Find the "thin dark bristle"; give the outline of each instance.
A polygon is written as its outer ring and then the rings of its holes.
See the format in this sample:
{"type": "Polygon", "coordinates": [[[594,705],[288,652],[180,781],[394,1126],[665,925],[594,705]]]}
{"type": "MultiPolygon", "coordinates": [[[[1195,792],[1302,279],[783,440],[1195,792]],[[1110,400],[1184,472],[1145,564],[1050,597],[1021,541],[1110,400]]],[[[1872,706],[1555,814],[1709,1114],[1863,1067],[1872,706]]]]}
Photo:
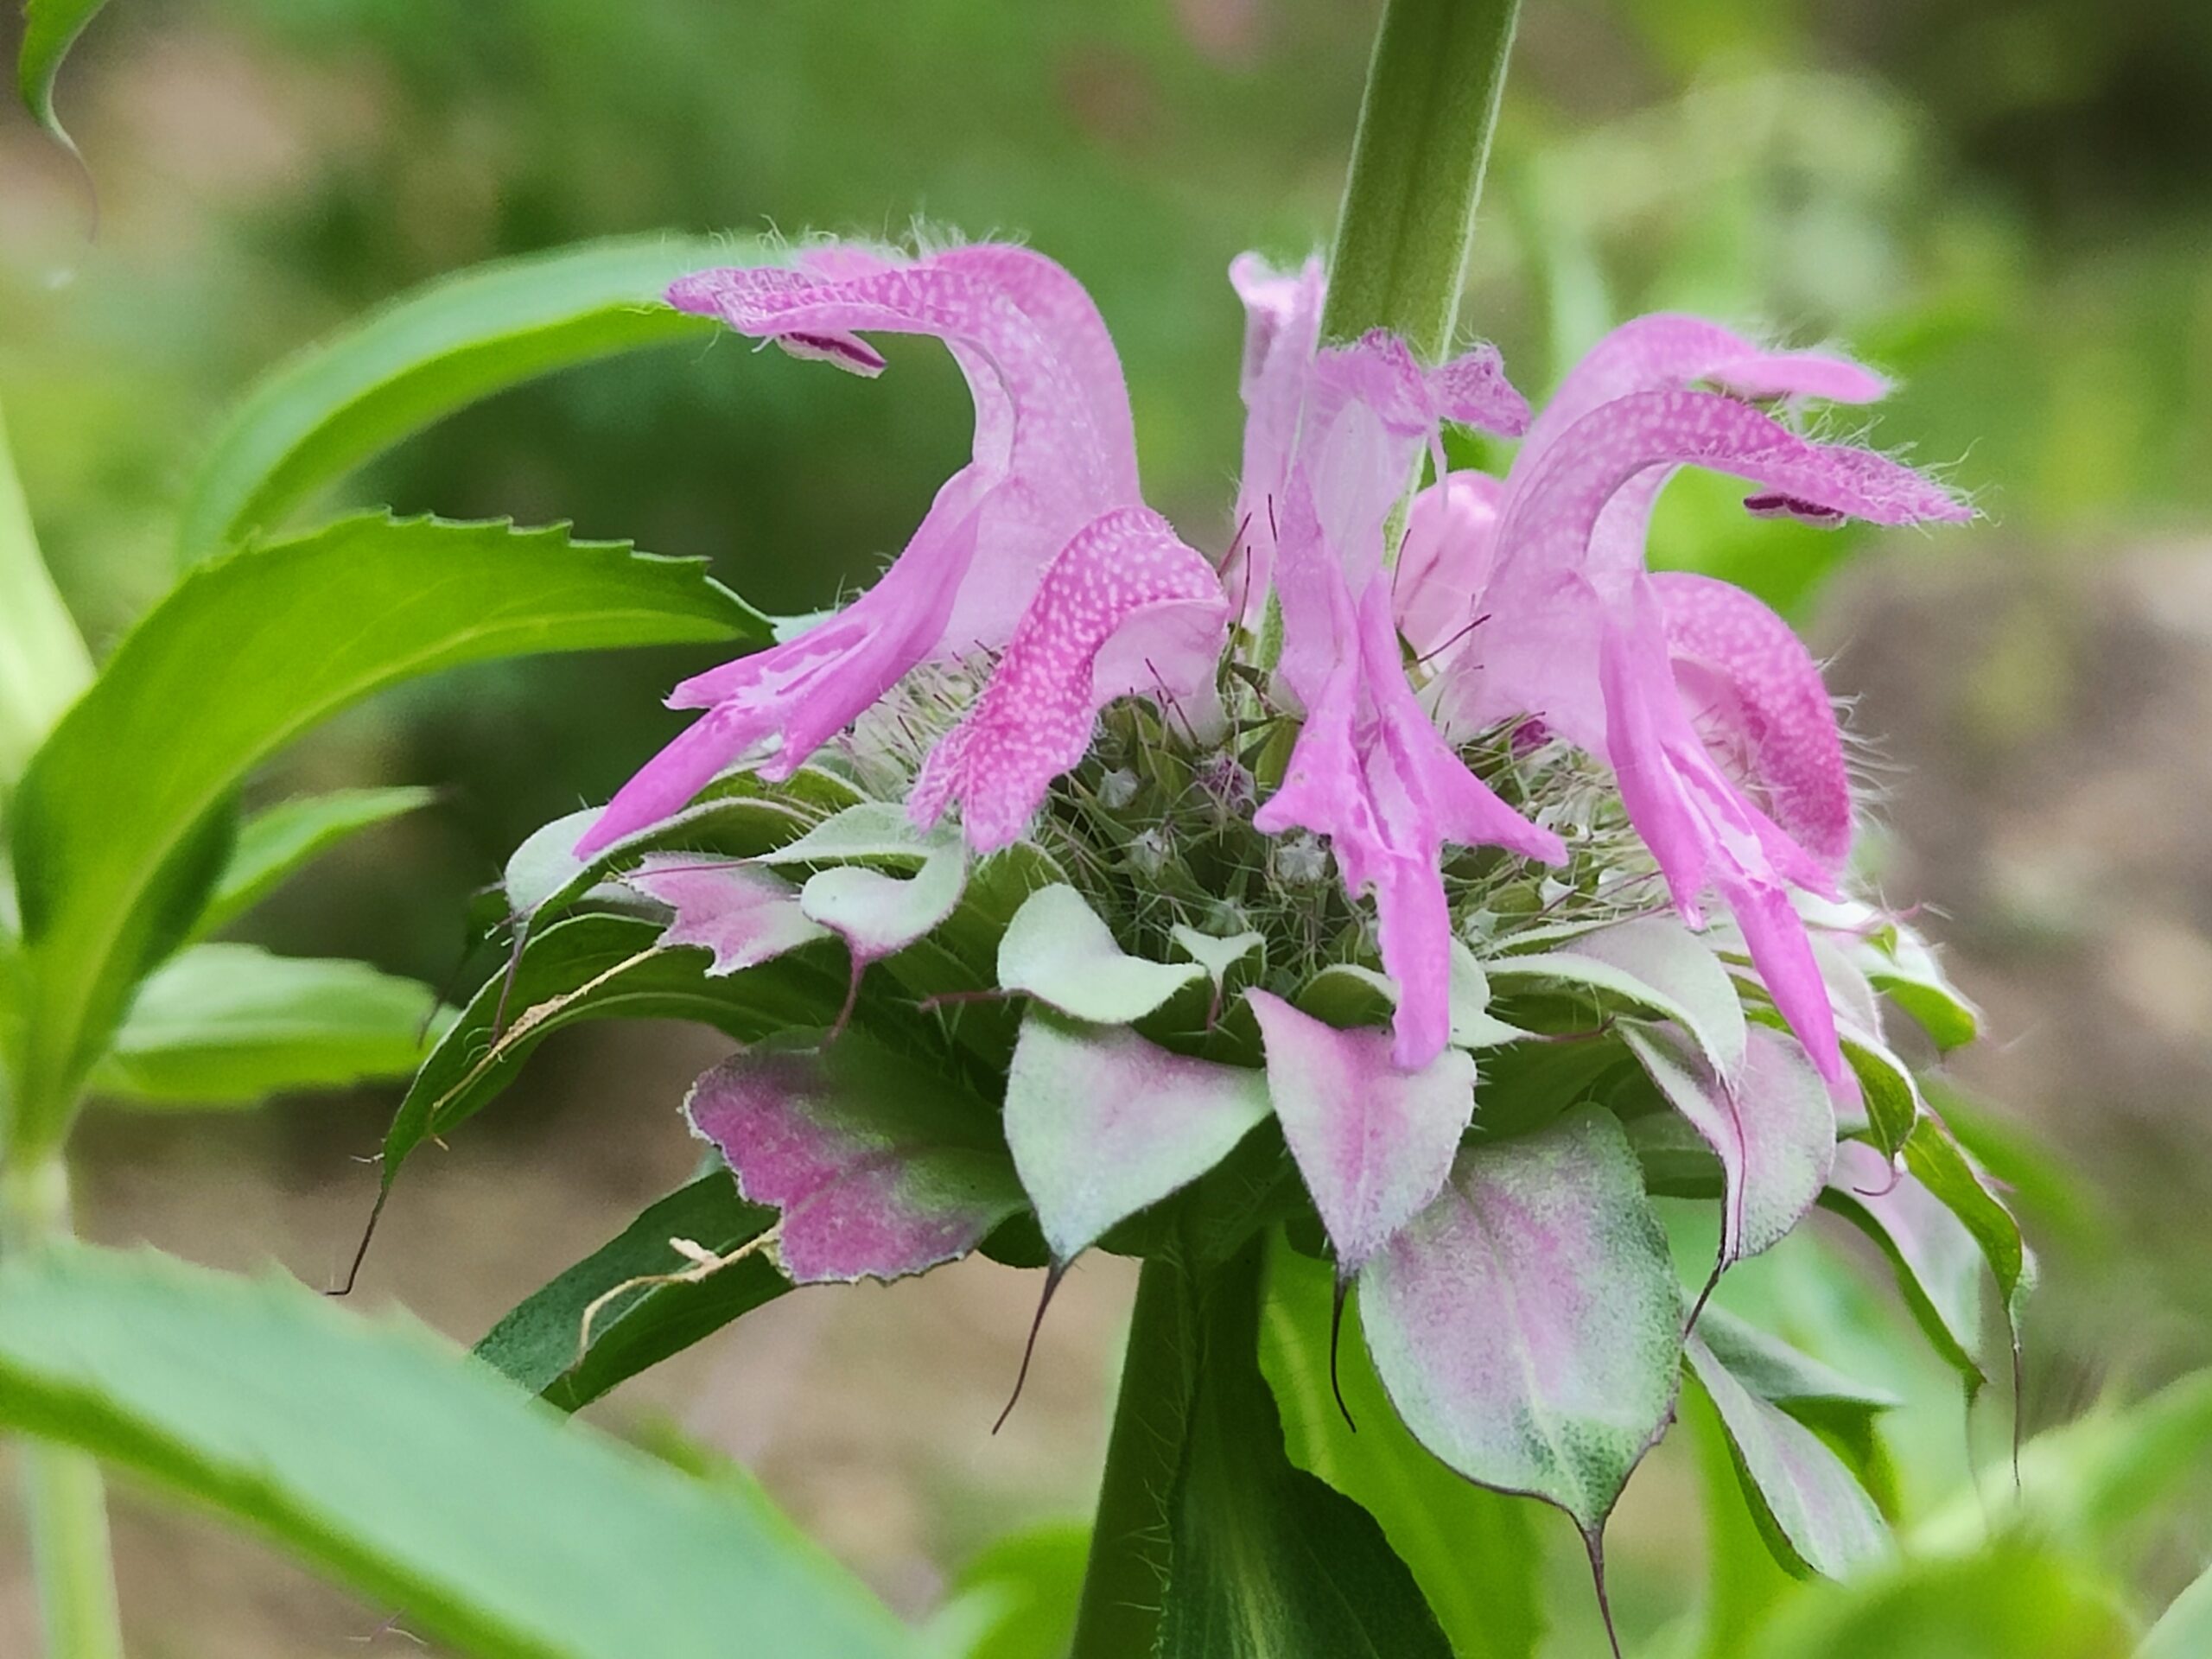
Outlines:
{"type": "Polygon", "coordinates": [[[1613,1659],[1623,1659],[1623,1651],[1610,1604],[1605,1575],[1602,1533],[1595,1529],[1584,1531],[1582,1535],[1592,1572],[1597,1600],[1613,1659]]]}
{"type": "Polygon", "coordinates": [[[1343,1394],[1339,1377],[1338,1359],[1344,1313],[1351,1283],[1350,1278],[1340,1271],[1335,1281],[1331,1330],[1329,1367],[1331,1386],[1335,1402],[1349,1430],[1357,1434],[1357,1427],[1343,1394]]]}
{"type": "Polygon", "coordinates": [[[1056,1262],[1051,1266],[1028,1332],[1014,1389],[1007,1402],[992,1426],[991,1433],[995,1437],[1009,1418],[1023,1391],[1046,1313],[1065,1273],[1066,1263],[1056,1262]]]}

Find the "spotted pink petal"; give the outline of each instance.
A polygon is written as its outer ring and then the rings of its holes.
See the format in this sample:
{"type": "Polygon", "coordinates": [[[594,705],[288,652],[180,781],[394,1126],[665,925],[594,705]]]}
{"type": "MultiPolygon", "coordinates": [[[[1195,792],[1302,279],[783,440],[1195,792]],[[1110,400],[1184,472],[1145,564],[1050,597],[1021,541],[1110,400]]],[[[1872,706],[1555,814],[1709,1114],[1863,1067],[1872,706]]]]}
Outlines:
{"type": "Polygon", "coordinates": [[[712,951],[709,976],[727,975],[756,966],[805,944],[830,937],[829,931],[805,916],[797,887],[769,870],[695,853],[654,853],[621,879],[626,884],[670,907],[675,915],[661,938],[664,945],[699,945],[712,951]]]}
{"type": "Polygon", "coordinates": [[[1054,560],[977,704],[936,745],[915,784],[908,808],[917,826],[931,825],[952,800],[961,801],[966,838],[978,851],[995,851],[1020,837],[1054,779],[1077,764],[1090,747],[1100,707],[1134,688],[1099,673],[1101,656],[1117,632],[1173,613],[1194,626],[1196,638],[1153,632],[1177,645],[1177,657],[1159,665],[1163,684],[1177,690],[1209,674],[1219,645],[1226,607],[1216,572],[1159,515],[1137,506],[1109,512],[1085,526],[1054,560]]]}
{"type": "Polygon", "coordinates": [[[703,1074],[685,1104],[694,1131],[723,1154],[746,1198],[780,1209],[779,1256],[794,1283],[896,1278],[964,1255],[1026,1202],[990,1105],[850,1030],[820,1052],[755,1046],[703,1074]]]}
{"type": "Polygon", "coordinates": [[[1748,398],[1802,397],[1853,404],[1874,401],[1885,395],[1888,384],[1879,376],[1846,358],[1814,353],[1772,352],[1714,322],[1681,314],[1657,313],[1632,319],[1602,338],[1567,375],[1529,431],[1516,467],[1525,473],[1581,418],[1608,403],[1635,393],[1681,388],[1702,380],[1719,385],[1748,398]]]}
{"type": "Polygon", "coordinates": [[[1661,603],[1675,682],[1698,728],[1733,778],[1745,784],[1781,830],[1832,871],[1840,869],[1850,851],[1853,825],[1848,775],[1834,707],[1811,654],[1785,622],[1755,596],[1727,582],[1694,574],[1668,572],[1649,578],[1661,603]]]}
{"type": "Polygon", "coordinates": [[[670,814],[720,771],[750,760],[772,780],[786,777],[918,664],[1003,645],[1058,550],[1090,519],[1140,499],[1126,390],[1103,322],[1077,283],[1046,258],[1019,248],[977,245],[903,263],[864,249],[813,250],[794,267],[713,270],[678,280],[668,296],[677,308],[718,317],[736,331],[871,374],[881,361],[860,337],[873,331],[942,338],[966,378],[976,408],[971,461],[944,484],[904,552],[869,594],[798,639],[696,676],[676,688],[671,705],[710,711],[621,790],[579,846],[583,856],[670,814]]]}

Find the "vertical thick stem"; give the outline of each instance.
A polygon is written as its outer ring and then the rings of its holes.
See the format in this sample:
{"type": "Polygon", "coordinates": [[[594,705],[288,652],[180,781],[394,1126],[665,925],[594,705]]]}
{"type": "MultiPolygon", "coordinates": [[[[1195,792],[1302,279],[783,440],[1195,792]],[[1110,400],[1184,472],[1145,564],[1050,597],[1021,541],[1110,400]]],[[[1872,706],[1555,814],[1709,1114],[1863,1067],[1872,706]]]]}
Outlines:
{"type": "Polygon", "coordinates": [[[1333,253],[1322,331],[1325,340],[1345,341],[1376,327],[1401,334],[1423,361],[1437,362],[1450,348],[1478,205],[1520,0],[1389,0],[1370,68],[1333,253]]]}
{"type": "Polygon", "coordinates": [[[1192,1385],[1196,1287],[1183,1264],[1168,1256],[1154,1256],[1142,1269],[1124,1361],[1071,1659],[1141,1659],[1154,1651],[1167,1565],[1168,1497],[1177,1473],[1192,1385]]]}
{"type": "MultiPolygon", "coordinates": [[[[16,1446],[48,1659],[121,1659],[124,1652],[102,1478],[97,1463],[79,1452],[26,1440],[16,1446]]],[[[67,1174],[58,1157],[0,1169],[0,1251],[15,1255],[41,1249],[68,1232],[67,1174]]]]}

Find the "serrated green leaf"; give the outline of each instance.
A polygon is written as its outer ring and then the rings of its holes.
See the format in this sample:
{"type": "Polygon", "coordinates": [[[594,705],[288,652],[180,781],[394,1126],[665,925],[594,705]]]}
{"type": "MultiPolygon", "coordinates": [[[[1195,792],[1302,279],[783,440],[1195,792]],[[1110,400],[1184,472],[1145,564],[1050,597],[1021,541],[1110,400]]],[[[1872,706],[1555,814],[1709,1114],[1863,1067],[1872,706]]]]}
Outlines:
{"type": "Polygon", "coordinates": [[[774,1211],[741,1200],[728,1171],[717,1168],[649,1206],[622,1233],[575,1264],[509,1312],[476,1345],[474,1354],[514,1382],[563,1410],[573,1411],[791,1288],[766,1256],[756,1254],[696,1281],[643,1285],[604,1304],[593,1318],[588,1344],[582,1344],[585,1313],[601,1297],[636,1279],[673,1273],[690,1265],[670,1244],[680,1236],[719,1256],[757,1237],[774,1219],[774,1211]]]}
{"type": "Polygon", "coordinates": [[[111,1097],[148,1105],[250,1104],[283,1092],[343,1087],[365,1081],[406,1077],[421,1063],[435,1033],[435,992],[420,982],[385,974],[359,961],[282,957],[252,945],[217,943],[191,947],[160,967],[143,982],[108,1052],[92,1076],[92,1088],[111,1097]]]}
{"type": "Polygon", "coordinates": [[[1270,1253],[1261,1347],[1262,1365],[1283,1421],[1287,1456],[1293,1464],[1325,1481],[1372,1516],[1424,1594],[1459,1659],[1534,1659],[1545,1629],[1541,1592],[1544,1560],[1529,1503],[1488,1491],[1457,1476],[1417,1443],[1397,1418],[1366,1355],[1356,1298],[1345,1311],[1336,1359],[1336,1381],[1351,1419],[1347,1424],[1332,1385],[1330,1347],[1334,1276],[1329,1268],[1279,1243],[1270,1253]]]}
{"type": "Polygon", "coordinates": [[[461,1652],[543,1659],[724,1659],[734,1650],[810,1659],[883,1659],[912,1651],[912,1639],[867,1592],[759,1503],[644,1458],[539,1406],[408,1319],[360,1319],[290,1281],[245,1281],[166,1260],[73,1247],[0,1264],[0,1421],[13,1430],[76,1445],[183,1491],[318,1567],[461,1652]]]}
{"type": "Polygon", "coordinates": [[[231,856],[213,893],[194,925],[190,938],[202,938],[217,931],[246,912],[310,861],[353,836],[429,804],[438,798],[435,791],[413,785],[340,790],[279,803],[247,817],[240,825],[231,856]]]}
{"type": "Polygon", "coordinates": [[[57,118],[54,103],[54,87],[63,60],[106,0],[24,0],[23,32],[18,59],[18,89],[26,108],[48,133],[73,153],[76,146],[57,118]]]}
{"type": "Polygon", "coordinates": [[[717,325],[665,306],[661,293],[674,277],[709,265],[756,261],[767,254],[757,245],[658,235],[582,245],[489,264],[442,278],[399,297],[333,339],[314,346],[275,370],[226,422],[194,480],[181,514],[180,556],[189,566],[257,531],[280,529],[291,509],[390,445],[477,399],[550,371],[652,344],[711,337],[717,325]]]}
{"type": "Polygon", "coordinates": [[[348,519],[299,539],[238,553],[196,569],[138,625],[35,757],[14,802],[11,830],[28,956],[26,1038],[20,1068],[22,1127],[35,1143],[56,1132],[137,981],[190,927],[228,861],[228,800],[248,771],[320,721],[383,687],[450,665],[530,652],[731,638],[755,628],[759,619],[693,563],[652,559],[621,544],[574,543],[563,531],[371,516],[348,519]]]}
{"type": "Polygon", "coordinates": [[[0,793],[3,793],[59,715],[92,678],[92,665],[83,639],[55,588],[39,550],[29,508],[15,470],[4,421],[0,417],[0,793]]]}

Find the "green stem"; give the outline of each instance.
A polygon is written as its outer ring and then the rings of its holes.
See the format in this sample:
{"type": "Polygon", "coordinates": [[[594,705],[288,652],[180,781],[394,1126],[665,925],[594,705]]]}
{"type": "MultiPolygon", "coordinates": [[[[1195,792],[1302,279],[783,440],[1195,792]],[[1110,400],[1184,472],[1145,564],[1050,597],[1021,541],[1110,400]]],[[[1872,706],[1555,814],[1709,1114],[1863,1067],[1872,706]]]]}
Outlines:
{"type": "MultiPolygon", "coordinates": [[[[33,1568],[49,1659],[122,1659],[124,1649],[102,1478],[97,1462],[79,1452],[33,1440],[16,1445],[29,1525],[33,1568]]],[[[66,1172],[58,1157],[0,1169],[0,1249],[12,1255],[42,1249],[69,1233],[68,1192],[66,1172]]]]}
{"type": "Polygon", "coordinates": [[[1424,361],[1439,362],[1450,348],[1478,201],[1520,0],[1389,0],[1370,65],[1332,256],[1323,339],[1341,343],[1378,326],[1396,332],[1424,361]]]}
{"type": "Polygon", "coordinates": [[[1141,1272],[1096,1516],[1071,1659],[1141,1659],[1153,1653],[1167,1567],[1167,1500],[1177,1474],[1192,1390],[1196,1285],[1183,1264],[1168,1255],[1147,1258],[1141,1272]]]}

